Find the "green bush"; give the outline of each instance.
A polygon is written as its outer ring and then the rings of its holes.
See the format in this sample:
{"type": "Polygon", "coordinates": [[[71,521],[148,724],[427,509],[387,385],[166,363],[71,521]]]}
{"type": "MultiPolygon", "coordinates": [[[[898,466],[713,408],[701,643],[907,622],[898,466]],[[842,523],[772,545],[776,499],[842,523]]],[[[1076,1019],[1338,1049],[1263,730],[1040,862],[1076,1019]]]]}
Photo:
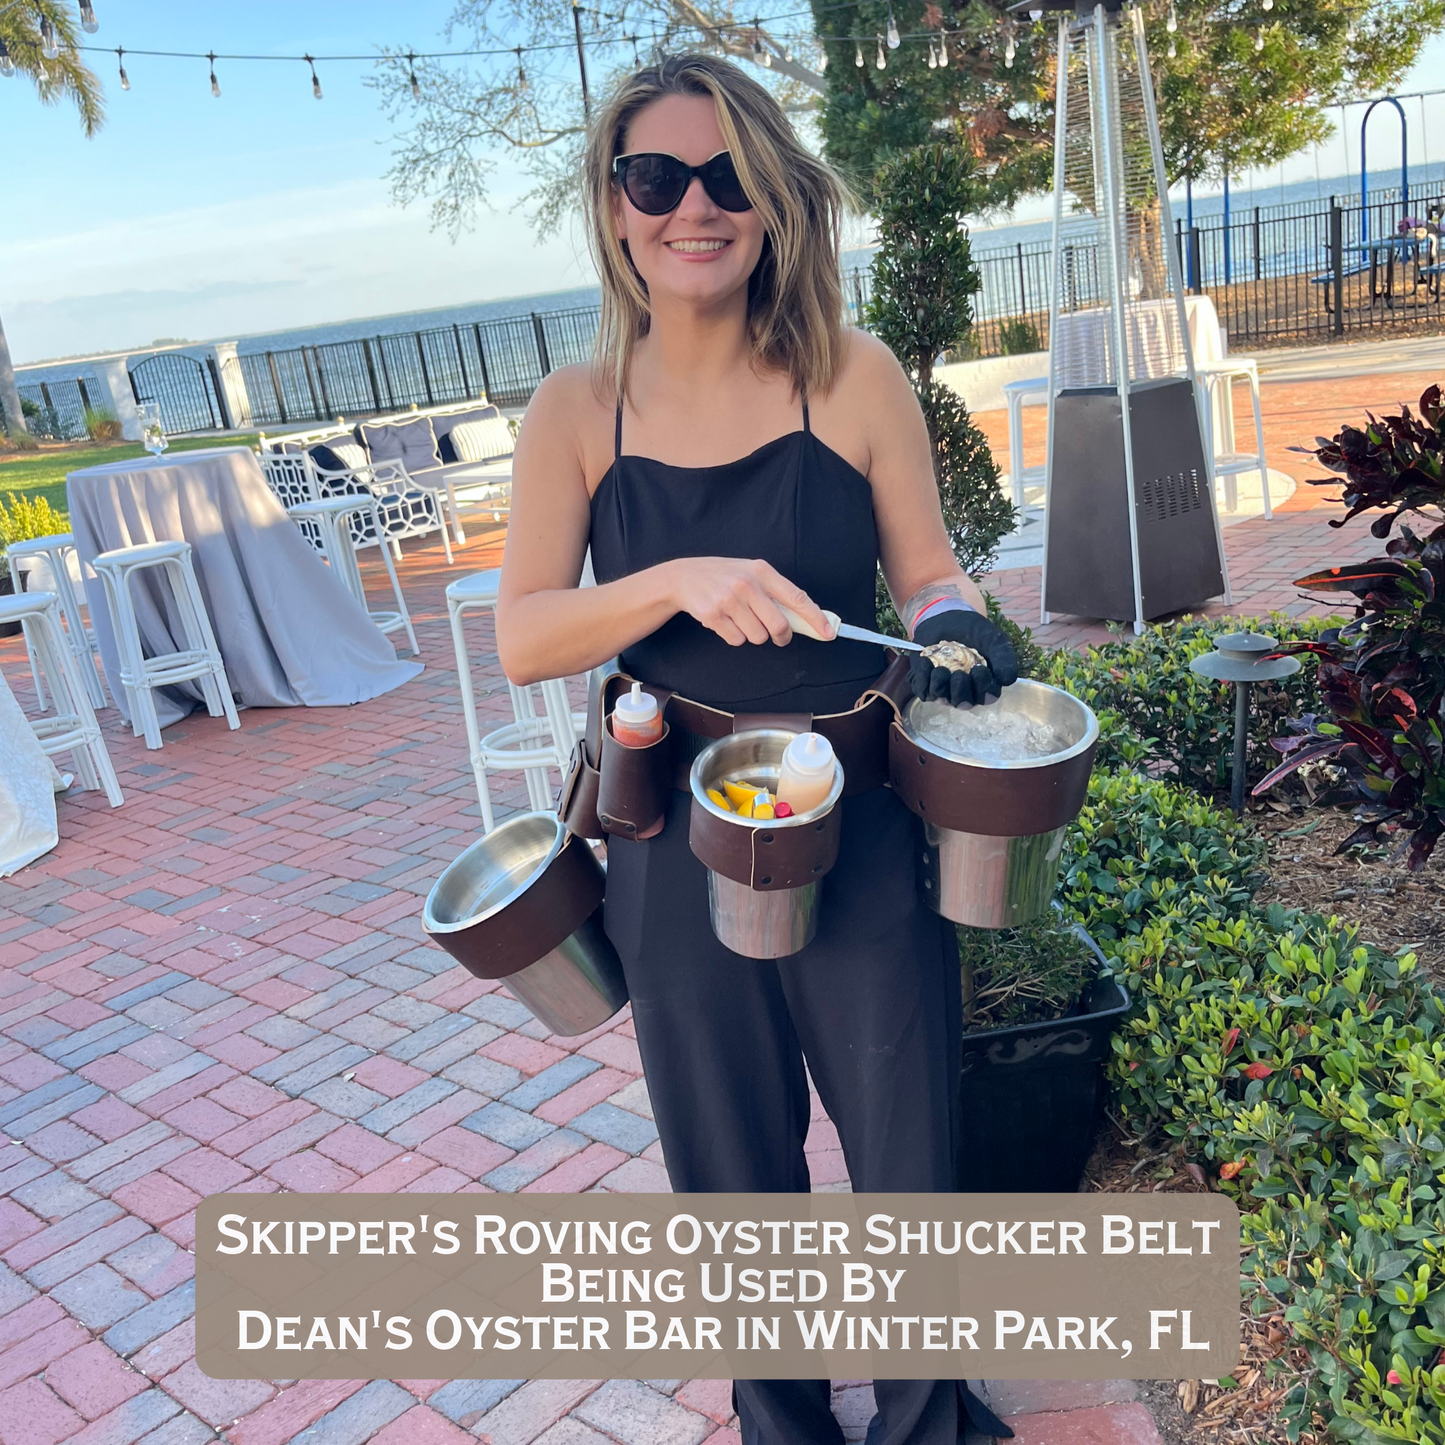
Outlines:
{"type": "Polygon", "coordinates": [[[1201,1161],[1242,1207],[1243,1285],[1257,1314],[1284,1309],[1287,1328],[1309,1355],[1310,1367],[1289,1379],[1281,1408],[1291,1439],[1323,1417],[1333,1438],[1374,1445],[1387,1441],[1445,1444],[1445,1171],[1445,1000],[1408,955],[1396,957],[1363,943],[1340,920],[1250,904],[1264,856],[1252,827],[1169,782],[1104,771],[1091,781],[1089,800],[1069,834],[1060,901],[1097,939],[1134,1005],[1114,1040],[1109,1072],[1118,1113],[1140,1135],[1161,1128],[1189,1158],[1201,1161]]]}
{"type": "Polygon", "coordinates": [[[65,516],[54,509],[46,498],[18,496],[10,491],[8,508],[4,502],[0,502],[0,577],[8,575],[8,567],[4,559],[6,548],[17,542],[67,532],[69,527],[65,516]]]}
{"type": "Polygon", "coordinates": [[[1034,323],[1024,318],[1012,318],[1002,322],[1000,329],[1000,351],[1002,355],[1032,354],[1045,350],[1038,329],[1034,323]]]}
{"type": "Polygon", "coordinates": [[[1266,843],[1249,822],[1213,806],[1191,790],[1132,771],[1096,769],[1090,781],[1087,802],[1065,838],[1058,898],[1067,915],[1081,923],[1108,953],[1112,941],[1137,934],[1154,918],[1228,917],[1247,907],[1255,889],[1265,880],[1266,843]]]}
{"type": "MultiPolygon", "coordinates": [[[[1049,653],[1042,678],[1086,701],[1098,714],[1110,713],[1114,726],[1100,747],[1099,764],[1106,767],[1150,759],[1175,780],[1211,797],[1228,794],[1233,769],[1234,685],[1214,682],[1190,672],[1190,660],[1213,649],[1213,637],[1231,625],[1214,620],[1189,618],[1147,629],[1140,637],[1127,637],[1077,652],[1063,648],[1049,653]],[[1126,758],[1118,752],[1119,740],[1129,744],[1131,736],[1145,747],[1126,758]]],[[[1292,678],[1252,686],[1248,762],[1250,776],[1260,778],[1280,760],[1270,741],[1284,733],[1287,720],[1319,709],[1313,658],[1304,657],[1302,670],[1292,678]]],[[[1276,613],[1265,619],[1239,619],[1240,628],[1267,631],[1282,644],[1313,640],[1340,619],[1295,619],[1276,613]]]]}

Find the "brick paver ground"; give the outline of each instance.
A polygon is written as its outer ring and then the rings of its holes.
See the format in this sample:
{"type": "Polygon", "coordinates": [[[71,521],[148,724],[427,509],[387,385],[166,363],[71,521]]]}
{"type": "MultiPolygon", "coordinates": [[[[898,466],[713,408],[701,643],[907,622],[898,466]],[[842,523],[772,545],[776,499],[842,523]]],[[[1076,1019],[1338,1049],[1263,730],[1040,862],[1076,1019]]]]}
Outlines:
{"type": "MultiPolygon", "coordinates": [[[[60,847],[0,886],[0,1445],[185,1445],[219,1437],[244,1445],[430,1445],[476,1438],[499,1445],[730,1445],[738,1439],[725,1382],[231,1381],[208,1380],[193,1362],[193,1208],[212,1191],[664,1190],[667,1186],[628,1014],[580,1039],[552,1038],[497,985],[475,981],[423,938],[418,915],[430,882],[479,829],[441,590],[448,579],[500,561],[501,531],[475,535],[449,571],[437,547],[409,543],[403,574],[427,670],[400,690],[357,708],[244,711],[239,733],[201,714],[165,731],[163,750],[149,753],[110,709],[100,716],[127,801],[112,812],[99,794],[72,793],[59,802],[60,847]]],[[[993,1401],[1026,1442],[1154,1442],[1153,1423],[1127,1383],[1047,1389],[994,1385],[993,1401]]],[[[1295,604],[1287,580],[1355,543],[1324,528],[1327,512],[1302,493],[1272,523],[1244,522],[1225,533],[1243,609],[1295,604]]],[[[1354,413],[1419,394],[1421,378],[1371,377],[1360,381],[1266,385],[1271,463],[1299,476],[1298,460],[1282,450],[1354,413]]],[[[508,703],[485,618],[470,624],[482,712],[500,721],[508,703]]],[[[816,1189],[847,1188],[835,1130],[817,1107],[808,1145],[816,1189]]],[[[834,1402],[850,1439],[861,1439],[872,1405],[867,1384],[837,1381],[834,1402]]],[[[19,639],[0,641],[0,666],[25,708],[34,705],[19,639]]],[[[991,580],[1023,621],[1037,605],[1026,570],[991,580]]],[[[1055,623],[1043,640],[1072,641],[1092,630],[1080,621],[1055,623]]],[[[520,780],[498,780],[499,808],[524,805],[520,780]]],[[[1003,415],[979,418],[991,435],[1003,435],[1003,415]]]]}

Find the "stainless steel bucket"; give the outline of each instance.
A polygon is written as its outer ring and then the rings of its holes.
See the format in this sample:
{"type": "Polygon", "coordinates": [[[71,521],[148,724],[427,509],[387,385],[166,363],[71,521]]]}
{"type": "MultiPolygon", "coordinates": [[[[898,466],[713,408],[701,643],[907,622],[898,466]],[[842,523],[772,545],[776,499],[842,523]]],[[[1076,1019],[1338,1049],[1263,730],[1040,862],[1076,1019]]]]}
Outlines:
{"type": "MultiPolygon", "coordinates": [[[[721,790],[724,782],[744,782],[776,792],[783,751],[796,734],[782,729],[749,729],[714,741],[695,759],[690,775],[694,815],[693,850],[703,856],[698,844],[697,811],[728,826],[750,832],[734,841],[749,843],[753,857],[766,860],[768,848],[809,842],[802,835],[819,835],[825,826],[837,828],[830,816],[840,799],[844,781],[841,765],[835,765],[835,780],[827,798],[813,810],[789,818],[761,821],[744,818],[719,807],[707,797],[707,789],[721,790]]],[[[796,954],[810,942],[816,933],[821,876],[826,870],[818,865],[817,876],[794,886],[775,886],[775,876],[757,870],[771,866],[764,860],[753,868],[750,882],[708,867],[710,921],[716,936],[729,949],[747,958],[772,959],[796,954]]],[[[714,839],[723,835],[708,822],[714,839]]]]}
{"type": "Polygon", "coordinates": [[[498,980],[552,1032],[563,1036],[583,1033],[608,1021],[629,999],[620,962],[602,927],[603,866],[584,840],[570,836],[556,813],[534,812],[510,819],[466,849],[443,873],[427,896],[423,925],[434,940],[477,976],[498,980]]]}
{"type": "Polygon", "coordinates": [[[918,726],[931,712],[948,708],[945,702],[911,702],[896,728],[903,741],[891,740],[890,762],[894,786],[925,823],[922,884],[929,905],[944,917],[962,925],[992,929],[1017,926],[1043,915],[1055,892],[1066,830],[1084,800],[1098,738],[1098,721],[1088,706],[1065,691],[1026,678],[1005,689],[998,700],[984,706],[1018,713],[1051,726],[1065,744],[1059,751],[1042,757],[992,762],[958,756],[919,733],[918,726]]]}

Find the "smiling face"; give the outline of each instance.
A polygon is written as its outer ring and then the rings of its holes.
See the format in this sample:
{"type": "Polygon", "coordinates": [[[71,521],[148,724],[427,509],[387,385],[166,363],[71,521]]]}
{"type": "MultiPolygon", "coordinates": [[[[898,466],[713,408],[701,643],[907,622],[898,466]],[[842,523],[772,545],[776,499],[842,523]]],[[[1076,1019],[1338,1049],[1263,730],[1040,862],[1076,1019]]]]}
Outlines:
{"type": "MultiPolygon", "coordinates": [[[[614,189],[613,214],[617,237],[626,242],[633,263],[646,284],[654,308],[670,299],[708,309],[746,296],[747,283],[761,255],[766,234],[757,211],[727,212],[709,197],[700,179],[694,176],[679,207],[667,214],[653,217],[636,209],[619,186],[614,189]]],[[[672,94],[661,97],[638,112],[624,134],[621,154],[659,152],[673,155],[695,167],[729,147],[718,125],[714,103],[710,97],[672,94]]]]}

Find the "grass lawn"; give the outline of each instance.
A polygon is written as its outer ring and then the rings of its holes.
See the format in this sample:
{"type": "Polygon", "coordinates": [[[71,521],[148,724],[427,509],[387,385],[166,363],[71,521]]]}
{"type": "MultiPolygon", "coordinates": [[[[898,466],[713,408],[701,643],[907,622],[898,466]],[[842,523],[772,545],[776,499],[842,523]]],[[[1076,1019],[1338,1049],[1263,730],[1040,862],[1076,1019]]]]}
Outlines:
{"type": "MultiPolygon", "coordinates": [[[[0,456],[0,501],[4,501],[11,492],[24,496],[44,496],[56,510],[68,515],[65,481],[67,473],[77,469],[142,456],[145,450],[137,441],[104,445],[85,443],[34,452],[0,456]]],[[[257,434],[236,436],[172,438],[168,451],[177,452],[224,446],[256,446],[257,434]]]]}

